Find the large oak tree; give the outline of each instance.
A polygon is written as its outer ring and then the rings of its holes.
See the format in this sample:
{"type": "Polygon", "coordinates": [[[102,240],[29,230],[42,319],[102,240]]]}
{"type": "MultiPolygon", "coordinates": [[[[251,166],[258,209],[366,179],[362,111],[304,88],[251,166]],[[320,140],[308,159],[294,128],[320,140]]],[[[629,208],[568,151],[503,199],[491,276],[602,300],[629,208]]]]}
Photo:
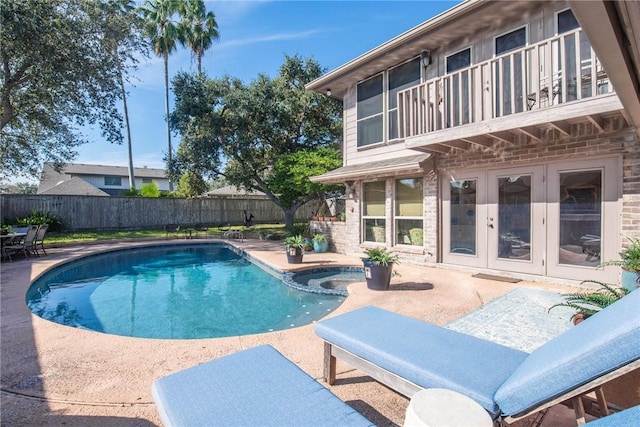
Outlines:
{"type": "Polygon", "coordinates": [[[295,212],[299,207],[331,188],[311,183],[307,178],[341,166],[339,147],[342,135],[341,104],[337,101],[304,89],[305,84],[320,76],[323,70],[314,59],[304,59],[297,56],[286,56],[277,76],[273,78],[261,74],[249,84],[230,77],[212,79],[196,74],[179,74],[173,81],[176,104],[171,117],[172,127],[181,134],[181,142],[175,157],[169,164],[169,175],[175,179],[188,170],[208,177],[224,176],[227,182],[241,188],[261,191],[285,211],[285,220],[288,227],[292,225],[295,212]]]}
{"type": "MultiPolygon", "coordinates": [[[[76,148],[87,141],[81,130],[86,126],[99,126],[105,140],[114,143],[122,143],[122,118],[118,108],[122,96],[121,77],[126,78],[129,69],[120,65],[134,63],[136,53],[145,49],[140,39],[123,37],[132,43],[115,56],[110,34],[117,30],[109,27],[116,20],[104,18],[106,13],[119,13],[117,8],[104,8],[104,4],[114,0],[3,0],[0,9],[0,165],[2,175],[37,176],[44,161],[63,163],[72,160],[76,154],[76,148]]],[[[118,32],[122,28],[118,20],[118,32]]]]}

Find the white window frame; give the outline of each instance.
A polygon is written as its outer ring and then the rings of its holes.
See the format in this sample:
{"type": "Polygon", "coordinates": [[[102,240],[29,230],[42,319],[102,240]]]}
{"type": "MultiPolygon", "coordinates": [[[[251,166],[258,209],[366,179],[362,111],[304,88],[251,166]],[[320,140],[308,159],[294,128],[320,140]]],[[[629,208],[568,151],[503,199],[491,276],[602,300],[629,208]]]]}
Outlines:
{"type": "Polygon", "coordinates": [[[470,62],[468,66],[466,67],[468,67],[474,64],[474,58],[473,45],[468,45],[464,47],[455,51],[449,53],[449,54],[445,55],[444,62],[444,73],[445,75],[457,72],[460,70],[455,70],[451,72],[448,71],[447,62],[448,58],[462,52],[466,50],[470,50],[470,62]]]}
{"type": "Polygon", "coordinates": [[[375,180],[363,182],[361,185],[362,205],[361,226],[362,238],[362,243],[375,244],[386,246],[387,242],[387,238],[389,226],[387,215],[387,182],[386,178],[381,180],[375,180]],[[365,206],[366,200],[365,185],[375,183],[380,183],[381,181],[384,185],[385,197],[385,211],[383,215],[365,215],[365,206]],[[367,220],[383,220],[384,222],[385,235],[384,242],[378,242],[370,240],[366,240],[366,230],[365,221],[367,220]]]}
{"type": "Polygon", "coordinates": [[[104,184],[106,188],[106,186],[113,187],[121,187],[122,185],[122,177],[120,176],[114,176],[110,175],[108,176],[104,176],[104,184]],[[108,183],[107,180],[110,179],[118,179],[120,183],[116,184],[108,183]]]}
{"type": "Polygon", "coordinates": [[[403,242],[398,242],[398,237],[397,220],[417,220],[421,221],[422,225],[421,227],[424,233],[424,178],[420,176],[408,176],[404,177],[401,177],[394,179],[393,184],[393,217],[392,221],[393,227],[393,245],[401,245],[413,247],[424,247],[424,234],[423,235],[423,241],[421,245],[407,244],[403,242]],[[397,203],[398,199],[397,182],[405,179],[412,179],[422,181],[422,195],[421,199],[422,205],[422,216],[399,216],[397,210],[397,203]]]}
{"type": "MultiPolygon", "coordinates": [[[[554,19],[553,23],[554,27],[554,35],[557,36],[561,34],[559,31],[559,15],[564,12],[569,11],[573,12],[570,7],[569,7],[561,9],[555,12],[554,13],[554,19]]],[[[578,27],[576,27],[576,29],[581,28],[579,21],[578,23],[578,27]]],[[[574,16],[575,18],[575,13],[574,16]]],[[[572,31],[574,30],[569,30],[572,31]]]]}
{"type": "Polygon", "coordinates": [[[386,72],[377,73],[367,78],[362,80],[356,84],[356,138],[358,138],[358,126],[360,122],[370,119],[379,115],[382,115],[382,140],[378,142],[365,145],[360,145],[359,138],[356,144],[358,149],[365,149],[373,147],[377,147],[386,143],[387,139],[386,135],[387,131],[386,120],[385,116],[387,108],[386,95],[386,89],[387,83],[386,72]],[[362,118],[358,118],[358,86],[367,81],[378,77],[382,75],[382,112],[362,118]]]}
{"type": "Polygon", "coordinates": [[[515,50],[524,48],[530,45],[530,31],[529,24],[525,24],[514,28],[496,35],[493,38],[492,46],[493,48],[494,58],[500,56],[507,54],[515,50]],[[523,27],[525,30],[525,43],[524,45],[514,49],[508,50],[499,54],[497,52],[497,48],[496,43],[497,39],[511,33],[521,30],[523,27]]]}
{"type": "MultiPolygon", "coordinates": [[[[390,107],[391,103],[389,93],[390,93],[389,86],[390,81],[389,76],[390,72],[394,69],[406,64],[417,59],[418,61],[418,66],[420,75],[418,84],[422,83],[424,78],[424,68],[421,62],[421,56],[419,55],[411,58],[407,60],[397,64],[385,70],[385,86],[384,88],[386,101],[385,108],[386,112],[385,117],[385,123],[382,128],[386,128],[385,137],[385,141],[397,141],[402,138],[397,137],[392,139],[389,134],[390,131],[389,116],[392,111],[398,111],[398,106],[392,109],[390,107]]],[[[397,114],[396,117],[397,120],[397,114]]]]}

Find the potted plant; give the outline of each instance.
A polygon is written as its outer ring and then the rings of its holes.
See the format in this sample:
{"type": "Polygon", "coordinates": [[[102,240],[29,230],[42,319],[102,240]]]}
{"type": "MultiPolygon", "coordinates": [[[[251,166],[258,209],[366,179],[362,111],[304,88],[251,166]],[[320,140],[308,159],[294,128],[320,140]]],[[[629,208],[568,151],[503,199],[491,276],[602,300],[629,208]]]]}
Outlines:
{"type": "Polygon", "coordinates": [[[293,264],[298,264],[302,262],[303,254],[303,248],[305,244],[305,241],[302,235],[298,234],[299,235],[293,235],[288,237],[284,240],[286,251],[288,263],[293,264]]]}
{"type": "Polygon", "coordinates": [[[629,238],[631,244],[625,248],[619,254],[621,258],[620,260],[604,262],[601,266],[614,265],[622,266],[621,279],[621,286],[629,291],[633,291],[640,286],[640,239],[636,238],[629,238]]]}
{"type": "Polygon", "coordinates": [[[593,280],[585,280],[580,284],[591,283],[598,285],[601,288],[593,292],[583,292],[562,294],[565,300],[564,302],[555,304],[549,308],[549,311],[555,307],[569,307],[577,310],[572,317],[573,323],[577,325],[583,320],[615,302],[629,293],[630,291],[625,288],[619,288],[612,285],[593,280]]]}
{"type": "Polygon", "coordinates": [[[375,290],[388,290],[393,268],[393,264],[398,263],[399,257],[385,248],[372,248],[365,251],[367,257],[363,260],[365,276],[368,288],[375,290]]]}
{"type": "MultiPolygon", "coordinates": [[[[563,294],[565,302],[553,305],[549,309],[560,306],[574,308],[576,311],[572,317],[573,324],[577,325],[587,318],[622,298],[631,292],[629,289],[593,280],[586,280],[580,283],[594,283],[601,287],[594,292],[587,292],[563,294]]],[[[604,384],[603,389],[608,402],[621,408],[628,408],[640,404],[640,390],[637,386],[640,382],[640,370],[633,370],[604,384]]]]}
{"type": "Polygon", "coordinates": [[[316,233],[313,237],[313,250],[317,253],[322,253],[327,251],[328,246],[328,242],[325,235],[321,233],[316,233]]]}

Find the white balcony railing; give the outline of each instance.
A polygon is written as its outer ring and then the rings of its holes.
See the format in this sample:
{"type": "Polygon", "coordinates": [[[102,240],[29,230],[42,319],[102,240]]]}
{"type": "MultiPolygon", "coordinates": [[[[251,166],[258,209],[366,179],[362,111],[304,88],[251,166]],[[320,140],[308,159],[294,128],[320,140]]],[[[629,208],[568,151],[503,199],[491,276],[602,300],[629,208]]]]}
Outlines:
{"type": "Polygon", "coordinates": [[[543,109],[552,106],[613,92],[610,82],[584,33],[580,29],[513,51],[492,59],[428,81],[398,93],[398,122],[400,138],[407,138],[466,124],[475,123],[519,113],[543,109]]]}

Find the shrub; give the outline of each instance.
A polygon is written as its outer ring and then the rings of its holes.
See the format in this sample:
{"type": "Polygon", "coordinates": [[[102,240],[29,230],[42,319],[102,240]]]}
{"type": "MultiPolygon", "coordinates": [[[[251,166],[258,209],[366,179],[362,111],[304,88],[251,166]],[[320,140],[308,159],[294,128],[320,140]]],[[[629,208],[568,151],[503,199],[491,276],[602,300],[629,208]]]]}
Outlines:
{"type": "Polygon", "coordinates": [[[160,192],[158,186],[154,183],[149,183],[143,185],[140,190],[140,194],[144,197],[151,197],[155,198],[160,197],[160,192]]]}
{"type": "Polygon", "coordinates": [[[57,216],[49,212],[41,211],[34,210],[29,216],[22,218],[16,219],[16,225],[26,226],[31,224],[36,225],[49,224],[49,231],[54,232],[61,232],[65,230],[65,226],[62,220],[57,216]]]}

